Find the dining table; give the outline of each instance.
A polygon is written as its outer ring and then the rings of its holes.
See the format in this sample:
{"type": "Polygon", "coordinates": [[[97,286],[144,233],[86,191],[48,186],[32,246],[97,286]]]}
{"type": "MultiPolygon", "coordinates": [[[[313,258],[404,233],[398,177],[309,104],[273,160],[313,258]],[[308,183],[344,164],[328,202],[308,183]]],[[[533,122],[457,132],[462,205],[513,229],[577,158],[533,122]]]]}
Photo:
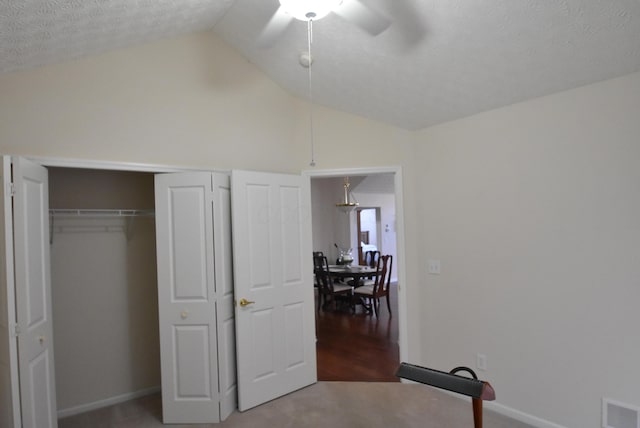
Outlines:
{"type": "Polygon", "coordinates": [[[355,288],[360,284],[362,279],[371,277],[376,275],[377,271],[376,268],[364,265],[329,265],[329,275],[333,278],[342,280],[349,279],[353,279],[355,288]]]}
{"type": "MultiPolygon", "coordinates": [[[[363,279],[375,276],[377,272],[376,268],[365,265],[329,265],[329,275],[334,279],[343,282],[348,282],[351,278],[353,281],[352,283],[354,288],[360,287],[363,279]]],[[[372,307],[365,302],[362,298],[354,298],[352,295],[349,302],[350,310],[355,313],[356,306],[359,304],[368,312],[372,312],[372,307]]]]}

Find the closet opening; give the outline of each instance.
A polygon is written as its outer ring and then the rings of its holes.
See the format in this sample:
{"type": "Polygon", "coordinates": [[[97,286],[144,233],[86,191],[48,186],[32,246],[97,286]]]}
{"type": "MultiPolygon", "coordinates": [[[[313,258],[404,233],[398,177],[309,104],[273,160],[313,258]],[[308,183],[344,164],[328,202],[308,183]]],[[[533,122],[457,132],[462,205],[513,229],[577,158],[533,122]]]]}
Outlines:
{"type": "Polygon", "coordinates": [[[52,304],[55,354],[55,372],[58,418],[65,417],[159,391],[161,382],[156,253],[156,236],[154,216],[154,174],[145,172],[49,167],[49,207],[52,304]]]}

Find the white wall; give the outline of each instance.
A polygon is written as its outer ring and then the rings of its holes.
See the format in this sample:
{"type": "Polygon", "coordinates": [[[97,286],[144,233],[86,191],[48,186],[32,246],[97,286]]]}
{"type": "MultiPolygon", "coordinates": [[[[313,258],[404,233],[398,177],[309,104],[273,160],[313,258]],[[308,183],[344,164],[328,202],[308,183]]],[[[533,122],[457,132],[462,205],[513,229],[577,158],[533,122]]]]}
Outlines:
{"type": "Polygon", "coordinates": [[[501,404],[567,427],[599,428],[602,396],[640,406],[640,335],[640,119],[640,73],[435,126],[420,133],[417,159],[423,164],[416,194],[423,246],[422,257],[442,260],[442,275],[436,276],[422,272],[422,364],[447,370],[459,364],[474,366],[476,353],[486,354],[488,370],[479,374],[493,383],[501,404]]]}
{"type": "Polygon", "coordinates": [[[299,108],[290,96],[213,35],[209,33],[201,33],[106,53],[102,55],[0,76],[0,148],[2,153],[173,165],[215,167],[221,169],[238,168],[283,171],[299,170],[298,158],[302,156],[302,149],[293,144],[299,108]]]}
{"type": "Polygon", "coordinates": [[[339,255],[338,251],[334,245],[345,246],[349,246],[348,235],[349,225],[348,218],[335,207],[336,203],[341,200],[342,178],[311,179],[312,219],[312,238],[314,251],[322,251],[328,259],[330,263],[334,263],[339,255]]]}
{"type": "Polygon", "coordinates": [[[132,240],[127,240],[125,233],[127,227],[125,219],[105,219],[90,222],[84,219],[60,220],[70,231],[54,234],[54,241],[51,247],[51,263],[57,400],[58,410],[63,411],[118,396],[160,387],[160,361],[157,304],[157,284],[155,276],[154,222],[148,218],[138,220],[134,226],[132,240]],[[86,227],[84,232],[73,232],[77,227],[86,227]],[[110,231],[95,230],[109,225],[110,231]]]}
{"type": "MultiPolygon", "coordinates": [[[[53,241],[51,245],[51,267],[57,403],[59,412],[118,396],[160,386],[160,360],[156,268],[155,223],[152,217],[135,217],[127,236],[128,218],[65,218],[55,217],[53,225],[53,241]]],[[[153,175],[124,172],[91,171],[52,168],[50,172],[50,204],[52,208],[97,209],[153,209],[153,175]]]]}

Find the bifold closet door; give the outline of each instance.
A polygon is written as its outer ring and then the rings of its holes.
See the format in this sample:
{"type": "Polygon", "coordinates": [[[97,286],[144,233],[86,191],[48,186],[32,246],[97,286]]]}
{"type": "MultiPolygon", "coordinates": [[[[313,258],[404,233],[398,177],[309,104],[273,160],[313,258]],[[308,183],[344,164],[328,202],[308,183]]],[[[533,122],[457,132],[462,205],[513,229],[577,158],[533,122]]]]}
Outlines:
{"type": "Polygon", "coordinates": [[[155,177],[156,220],[160,338],[162,383],[163,423],[211,423],[220,421],[219,404],[217,342],[217,298],[215,283],[213,212],[213,192],[212,173],[192,173],[160,174],[155,177]]]}
{"type": "Polygon", "coordinates": [[[234,293],[231,221],[231,199],[230,178],[228,174],[218,173],[213,173],[214,201],[213,206],[214,228],[215,276],[215,285],[217,300],[218,364],[220,403],[220,420],[225,420],[237,407],[237,384],[236,361],[234,293]]]}
{"type": "Polygon", "coordinates": [[[14,206],[13,216],[14,224],[14,246],[16,301],[16,310],[19,329],[18,344],[22,421],[23,427],[57,427],[57,419],[53,349],[52,305],[50,273],[48,199],[48,173],[46,168],[22,158],[13,158],[14,206]]]}
{"type": "Polygon", "coordinates": [[[238,377],[237,393],[241,400],[240,411],[316,382],[315,331],[311,260],[310,190],[308,178],[277,174],[233,171],[231,186],[217,186],[216,174],[208,173],[161,174],[156,176],[156,214],[163,409],[164,423],[209,423],[226,416],[235,400],[235,372],[238,377]],[[256,303],[235,307],[235,335],[232,321],[233,297],[239,302],[243,297],[256,303]],[[233,288],[231,284],[231,235],[228,222],[233,224],[233,288]],[[230,189],[232,205],[226,205],[230,189]]]}

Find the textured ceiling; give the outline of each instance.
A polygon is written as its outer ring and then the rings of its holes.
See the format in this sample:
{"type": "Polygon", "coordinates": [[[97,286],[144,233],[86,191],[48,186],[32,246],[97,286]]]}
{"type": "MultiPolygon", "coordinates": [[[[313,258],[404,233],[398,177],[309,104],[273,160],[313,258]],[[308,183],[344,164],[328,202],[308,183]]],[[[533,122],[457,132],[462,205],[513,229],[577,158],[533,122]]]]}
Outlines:
{"type": "MultiPolygon", "coordinates": [[[[352,23],[332,14],[314,24],[313,65],[313,99],[316,103],[408,129],[417,129],[498,107],[634,72],[640,71],[640,0],[360,0],[393,19],[391,27],[374,38],[352,23]]],[[[271,47],[261,48],[257,42],[260,32],[278,6],[278,0],[0,0],[0,72],[8,72],[97,53],[143,42],[211,28],[281,86],[303,98],[307,97],[307,71],[298,64],[298,55],[306,49],[306,24],[297,20],[271,47]]]]}
{"type": "Polygon", "coordinates": [[[149,41],[212,28],[224,14],[234,0],[0,0],[0,73],[8,72],[100,53],[149,41]]]}

